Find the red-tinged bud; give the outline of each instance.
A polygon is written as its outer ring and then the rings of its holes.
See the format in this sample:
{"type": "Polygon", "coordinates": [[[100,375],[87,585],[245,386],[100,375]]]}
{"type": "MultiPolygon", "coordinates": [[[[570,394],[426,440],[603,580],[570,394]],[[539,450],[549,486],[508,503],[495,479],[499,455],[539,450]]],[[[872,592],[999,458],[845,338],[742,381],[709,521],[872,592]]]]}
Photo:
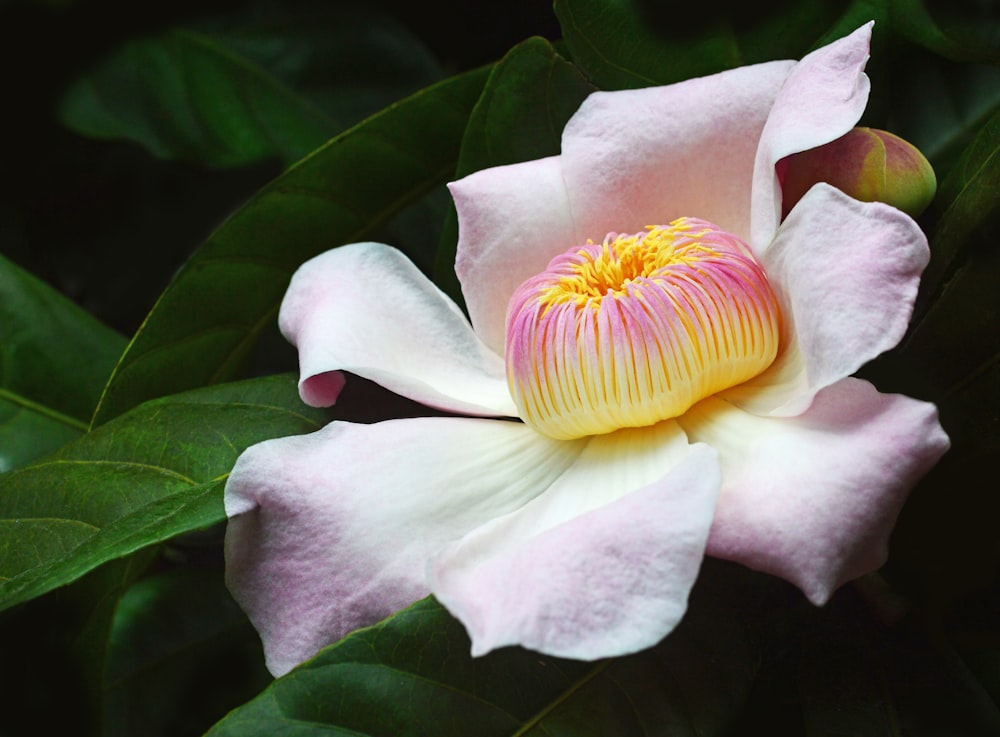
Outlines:
{"type": "Polygon", "coordinates": [[[924,211],[933,198],[936,188],[936,177],[927,159],[910,143],[886,131],[857,126],[840,138],[827,144],[787,157],[778,162],[777,172],[782,185],[784,218],[808,189],[818,182],[827,182],[858,200],[885,202],[915,217],[924,211]]]}

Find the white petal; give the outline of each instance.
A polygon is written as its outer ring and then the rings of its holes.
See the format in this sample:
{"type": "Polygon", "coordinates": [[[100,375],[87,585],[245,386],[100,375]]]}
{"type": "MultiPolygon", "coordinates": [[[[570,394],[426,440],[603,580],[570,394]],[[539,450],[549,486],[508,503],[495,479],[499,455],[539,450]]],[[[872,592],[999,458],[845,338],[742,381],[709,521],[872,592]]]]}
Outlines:
{"type": "Polygon", "coordinates": [[[930,256],[925,235],[909,216],[883,203],[862,203],[823,183],[814,186],[791,212],[761,260],[781,303],[783,323],[781,352],[772,367],[759,376],[723,393],[722,397],[753,413],[792,417],[806,409],[817,392],[857,371],[862,365],[897,344],[907,329],[922,272],[930,256]]]}
{"type": "Polygon", "coordinates": [[[762,418],[745,412],[715,397],[703,401],[678,420],[691,437],[717,448],[722,466],[723,485],[708,545],[708,554],[732,560],[782,577],[796,584],[815,604],[822,604],[840,584],[879,568],[885,560],[889,535],[904,501],[914,483],[934,465],[948,447],[948,439],[940,427],[934,405],[897,395],[880,394],[866,381],[846,379],[821,391],[807,412],[795,418],[762,418]]]}
{"type": "Polygon", "coordinates": [[[262,637],[269,669],[278,676],[356,628],[371,624],[429,593],[426,577],[427,561],[447,545],[477,527],[524,505],[557,479],[581,453],[586,441],[553,441],[516,422],[460,418],[417,418],[362,425],[338,422],[310,435],[272,440],[249,448],[239,459],[226,485],[225,504],[230,519],[226,540],[228,585],[262,637]]]}
{"type": "Polygon", "coordinates": [[[651,225],[662,225],[682,216],[703,218],[744,239],[749,238],[752,176],[758,141],[775,97],[795,62],[779,61],[743,67],[666,86],[591,94],[568,123],[563,135],[562,164],[572,210],[584,235],[600,243],[609,231],[635,233],[651,225]]]}
{"type": "Polygon", "coordinates": [[[691,446],[674,422],[663,422],[653,427],[624,430],[591,438],[586,449],[568,470],[542,494],[521,508],[476,530],[444,553],[433,568],[432,588],[436,596],[468,627],[476,656],[501,646],[517,644],[550,654],[591,660],[628,653],[653,645],[674,628],[686,609],[687,597],[699,569],[718,491],[719,477],[714,451],[704,446],[691,446]]]}
{"type": "Polygon", "coordinates": [[[846,37],[818,49],[804,57],[793,69],[778,94],[760,138],[753,172],[752,235],[750,244],[759,255],[768,248],[780,221],[781,209],[781,189],[774,165],[782,158],[833,141],[848,132],[859,120],[867,104],[871,83],[863,71],[868,58],[872,24],[869,22],[846,37]]]}
{"type": "Polygon", "coordinates": [[[449,185],[457,209],[459,225],[456,268],[473,326],[486,344],[501,356],[504,352],[506,312],[509,300],[515,289],[528,278],[544,270],[554,256],[580,243],[566,197],[559,156],[482,170],[449,185]]]}
{"type": "Polygon", "coordinates": [[[398,394],[430,406],[454,412],[479,415],[516,416],[516,410],[508,391],[502,358],[482,344],[457,306],[419,271],[400,251],[381,244],[362,243],[335,248],[303,264],[293,277],[278,317],[283,334],[299,349],[301,394],[305,402],[319,407],[332,403],[329,381],[330,371],[345,370],[367,378],[398,394]]]}

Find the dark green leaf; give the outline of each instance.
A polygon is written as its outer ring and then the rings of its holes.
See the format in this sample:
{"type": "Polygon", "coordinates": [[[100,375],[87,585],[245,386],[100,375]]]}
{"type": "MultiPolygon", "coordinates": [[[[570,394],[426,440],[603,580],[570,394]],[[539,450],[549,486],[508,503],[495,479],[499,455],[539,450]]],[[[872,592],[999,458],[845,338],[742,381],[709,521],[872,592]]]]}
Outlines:
{"type": "Polygon", "coordinates": [[[10,470],[61,446],[82,434],[100,395],[101,389],[125,346],[125,340],[50,287],[0,256],[0,471],[10,470]]]}
{"type": "Polygon", "coordinates": [[[433,62],[418,41],[397,24],[374,11],[314,7],[308,15],[276,5],[248,20],[240,17],[204,30],[175,29],[155,37],[131,41],[76,83],[66,94],[60,110],[63,121],[74,130],[97,138],[135,140],[160,157],[182,159],[219,167],[248,164],[272,155],[289,165],[338,132],[440,77],[433,62]]]}
{"type": "Polygon", "coordinates": [[[1000,109],[1000,68],[993,66],[954,63],[923,53],[907,53],[897,64],[893,75],[891,110],[886,127],[915,145],[930,161],[941,179],[949,172],[961,150],[968,145],[991,115],[1000,109]]]}
{"type": "Polygon", "coordinates": [[[848,11],[843,0],[778,1],[766,5],[729,2],[714,5],[711,14],[698,7],[685,7],[674,3],[636,2],[629,0],[556,0],[555,9],[573,60],[603,89],[622,89],[668,84],[750,63],[783,58],[798,58],[812,48],[852,30],[872,17],[868,4],[855,3],[848,11]]]}
{"type": "Polygon", "coordinates": [[[960,735],[964,737],[989,737],[1000,733],[1000,711],[951,648],[940,641],[935,642],[912,617],[890,628],[872,620],[870,612],[850,596],[838,596],[821,618],[822,625],[803,640],[803,653],[798,682],[803,701],[806,737],[827,737],[831,735],[906,735],[910,737],[936,737],[940,735],[960,735]]]}
{"type": "Polygon", "coordinates": [[[1000,275],[1000,248],[995,247],[1000,229],[996,227],[978,233],[987,234],[990,240],[980,243],[950,278],[898,352],[898,361],[919,368],[935,399],[943,400],[962,389],[963,385],[1000,361],[1000,292],[997,288],[1000,275]]]}
{"type": "Polygon", "coordinates": [[[975,0],[890,0],[890,4],[894,25],[902,34],[939,55],[953,60],[995,62],[1000,60],[1000,15],[991,1],[979,2],[975,0]]]}
{"type": "Polygon", "coordinates": [[[638,15],[631,0],[556,0],[555,8],[565,40],[573,59],[600,88],[612,90],[652,86],[716,72],[740,65],[739,51],[730,25],[723,20],[715,20],[699,34],[689,34],[685,25],[679,24],[672,38],[658,34],[645,19],[638,15]]]}
{"type": "Polygon", "coordinates": [[[494,69],[472,114],[463,140],[456,176],[464,176],[480,169],[536,159],[560,153],[562,129],[587,96],[595,89],[574,65],[564,60],[546,40],[535,37],[515,46],[494,69]]]}
{"type": "Polygon", "coordinates": [[[233,707],[251,698],[272,680],[263,666],[259,637],[224,587],[222,572],[179,569],[142,580],[126,591],[117,609],[109,645],[104,698],[104,737],[173,737],[200,734],[233,707]]]}
{"type": "Polygon", "coordinates": [[[105,561],[120,557],[183,532],[207,526],[224,519],[221,494],[225,479],[238,454],[251,444],[273,437],[310,431],[319,427],[327,414],[302,406],[292,377],[278,376],[204,389],[147,403],[40,461],[0,476],[0,609],[28,600],[76,579],[105,561]]]}
{"type": "Polygon", "coordinates": [[[95,417],[96,425],[148,399],[232,378],[264,327],[272,324],[291,273],[305,260],[329,248],[368,237],[374,228],[453,174],[461,137],[470,111],[489,71],[485,68],[452,79],[417,94],[335,138],[270,184],[219,228],[174,278],[128,347],[106,389],[95,417]]]}
{"type": "Polygon", "coordinates": [[[231,51],[265,69],[326,114],[339,132],[387,106],[441,79],[442,74],[438,64],[421,42],[397,21],[374,6],[307,2],[303,3],[254,3],[248,16],[227,16],[216,23],[205,25],[204,30],[231,51]]]}
{"type": "Polygon", "coordinates": [[[991,584],[964,598],[949,614],[949,637],[963,661],[995,703],[1000,705],[1000,578],[994,578],[991,584]]]}
{"type": "Polygon", "coordinates": [[[59,112],[64,123],[79,133],[99,138],[132,140],[142,144],[154,154],[164,158],[179,158],[220,167],[250,163],[275,154],[290,162],[315,147],[335,131],[328,117],[318,108],[247,59],[238,57],[209,36],[194,31],[177,29],[155,38],[131,41],[69,90],[59,112]]]}
{"type": "MultiPolygon", "coordinates": [[[[869,373],[879,386],[940,402],[947,417],[950,399],[966,392],[965,385],[990,371],[1000,358],[1000,333],[996,328],[1000,315],[1000,293],[996,288],[1000,265],[1000,249],[995,247],[1000,232],[1000,114],[996,112],[967,149],[942,184],[928,217],[934,224],[930,237],[932,259],[922,278],[921,289],[910,334],[898,348],[873,364],[869,373]]],[[[963,412],[950,416],[945,428],[953,433],[971,427],[981,428],[991,415],[989,404],[962,402],[963,412]]],[[[978,443],[985,439],[973,433],[966,439],[978,443]]]]}
{"type": "MultiPolygon", "coordinates": [[[[583,77],[577,68],[560,57],[548,42],[540,38],[532,38],[516,46],[496,65],[471,115],[463,139],[456,175],[456,179],[481,169],[536,159],[559,153],[563,127],[582,102],[595,89],[583,77]]],[[[436,264],[435,281],[456,298],[460,296],[454,269],[457,223],[453,207],[436,264]]]]}
{"type": "Polygon", "coordinates": [[[1000,455],[1000,378],[1000,297],[996,288],[1000,271],[1000,227],[994,227],[991,235],[956,272],[904,348],[877,362],[881,371],[876,384],[882,389],[903,392],[938,403],[942,425],[952,439],[952,448],[909,499],[902,512],[893,539],[893,557],[903,578],[925,599],[940,607],[1000,575],[1000,541],[994,524],[1000,513],[1000,503],[989,480],[996,476],[996,460],[1000,455]]]}
{"type": "Polygon", "coordinates": [[[123,591],[145,568],[151,557],[148,549],[126,558],[110,561],[71,585],[34,600],[0,613],[0,629],[8,635],[0,640],[0,690],[5,695],[1,733],[6,737],[70,734],[81,737],[99,737],[100,699],[104,676],[105,652],[118,599],[123,591]]]}
{"type": "Polygon", "coordinates": [[[431,599],[420,602],[378,625],[355,633],[276,682],[255,700],[235,711],[208,733],[212,737],[271,735],[350,735],[354,737],[399,737],[432,735],[436,737],[563,736],[629,737],[668,734],[674,737],[722,735],[743,705],[761,658],[762,624],[775,619],[772,580],[762,580],[737,566],[712,561],[692,596],[691,608],[678,629],[656,648],[629,657],[592,663],[561,660],[510,647],[477,659],[469,658],[469,642],[462,627],[431,599]]]}
{"type": "Polygon", "coordinates": [[[957,268],[929,306],[910,337],[898,349],[875,362],[867,371],[883,391],[898,391],[937,403],[942,425],[952,439],[952,448],[915,491],[902,511],[893,539],[893,557],[902,579],[924,599],[939,607],[995,578],[1000,572],[1000,542],[995,525],[1000,505],[990,483],[1000,451],[1000,337],[1000,292],[996,289],[1000,272],[1000,217],[994,216],[976,231],[957,268]]]}
{"type": "Polygon", "coordinates": [[[942,183],[935,202],[935,210],[941,213],[931,235],[933,259],[923,277],[922,286],[924,294],[932,294],[940,289],[942,280],[947,279],[960,261],[963,250],[973,244],[972,236],[1000,207],[1000,110],[998,110],[984,126],[942,183]]]}

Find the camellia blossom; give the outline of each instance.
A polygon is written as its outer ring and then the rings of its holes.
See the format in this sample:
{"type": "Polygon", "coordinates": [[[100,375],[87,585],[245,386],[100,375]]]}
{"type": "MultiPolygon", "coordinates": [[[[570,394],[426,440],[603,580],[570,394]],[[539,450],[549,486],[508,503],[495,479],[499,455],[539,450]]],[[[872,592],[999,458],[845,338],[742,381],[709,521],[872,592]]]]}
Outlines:
{"type": "Polygon", "coordinates": [[[459,416],[396,419],[368,425],[334,422],[312,434],[263,442],[241,455],[226,486],[228,584],[262,636],[269,668],[280,675],[347,633],[432,593],[467,627],[474,655],[512,644],[559,656],[591,660],[633,652],[661,641],[681,619],[704,554],[732,560],[792,581],[818,606],[841,584],[882,565],[890,532],[908,491],[948,448],[933,405],[879,391],[850,374],[902,339],[928,253],[927,241],[911,217],[886,204],[861,202],[824,183],[813,185],[783,219],[778,161],[843,137],[857,122],[867,102],[870,24],[800,60],[757,64],[664,87],[592,94],[567,124],[558,156],[478,172],[450,185],[459,215],[458,272],[470,319],[397,250],[373,242],[343,246],[307,262],[294,276],[280,313],[281,330],[299,349],[302,398],[313,406],[333,404],[349,371],[403,396],[459,416]]]}

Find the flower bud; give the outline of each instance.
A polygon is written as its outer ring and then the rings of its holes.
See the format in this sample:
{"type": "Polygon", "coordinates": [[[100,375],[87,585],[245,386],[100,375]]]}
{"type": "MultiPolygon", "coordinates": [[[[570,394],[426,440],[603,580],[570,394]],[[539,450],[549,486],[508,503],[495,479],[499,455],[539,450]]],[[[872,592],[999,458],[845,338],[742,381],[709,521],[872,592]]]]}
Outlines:
{"type": "Polygon", "coordinates": [[[936,178],[930,163],[912,144],[886,131],[864,127],[856,127],[840,138],[821,146],[789,156],[778,162],[777,170],[782,186],[784,218],[808,189],[818,182],[827,182],[860,201],[880,201],[891,205],[914,217],[922,213],[932,200],[936,189],[936,178]]]}

